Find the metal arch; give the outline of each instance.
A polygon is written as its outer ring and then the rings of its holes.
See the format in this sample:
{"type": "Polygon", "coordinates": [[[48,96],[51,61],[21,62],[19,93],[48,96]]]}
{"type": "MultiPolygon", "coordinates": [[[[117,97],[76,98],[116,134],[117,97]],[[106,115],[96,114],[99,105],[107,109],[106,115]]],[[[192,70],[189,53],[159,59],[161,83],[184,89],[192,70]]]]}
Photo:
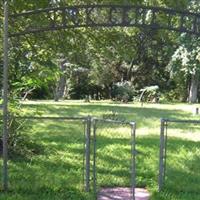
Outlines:
{"type": "Polygon", "coordinates": [[[200,36],[200,13],[192,13],[188,11],[184,11],[159,7],[154,7],[134,5],[77,5],[57,8],[51,8],[41,9],[15,14],[10,14],[9,17],[12,28],[9,33],[9,37],[13,37],[27,34],[34,33],[64,29],[86,27],[139,27],[157,29],[164,29],[171,30],[179,32],[184,32],[200,36]],[[11,30],[17,30],[20,26],[21,30],[14,32],[11,30]],[[167,20],[161,22],[162,17],[167,20]],[[45,24],[41,25],[38,21],[41,21],[45,24]]]}

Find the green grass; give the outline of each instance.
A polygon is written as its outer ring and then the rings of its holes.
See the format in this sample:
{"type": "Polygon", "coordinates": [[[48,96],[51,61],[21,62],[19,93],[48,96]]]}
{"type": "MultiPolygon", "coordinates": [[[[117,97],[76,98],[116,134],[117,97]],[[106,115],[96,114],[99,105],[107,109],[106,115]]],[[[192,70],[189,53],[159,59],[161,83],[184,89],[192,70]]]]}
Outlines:
{"type": "MultiPolygon", "coordinates": [[[[133,120],[137,122],[137,168],[137,187],[147,187],[152,195],[151,200],[200,200],[200,177],[199,173],[200,153],[200,135],[199,133],[200,125],[170,124],[168,132],[169,136],[168,143],[168,153],[166,177],[166,183],[164,189],[160,194],[157,191],[159,142],[160,118],[187,119],[199,119],[199,116],[193,116],[191,111],[193,106],[184,104],[145,104],[142,108],[140,104],[116,104],[107,101],[101,102],[84,103],[80,101],[69,101],[56,103],[48,101],[40,101],[36,102],[26,102],[23,106],[25,115],[60,116],[85,116],[89,115],[100,117],[115,112],[119,119],[133,120]]],[[[25,122],[31,126],[26,132],[30,139],[36,142],[39,149],[37,153],[22,157],[17,155],[13,158],[9,160],[9,177],[10,191],[7,193],[0,192],[0,199],[5,200],[33,200],[37,199],[44,200],[89,200],[95,199],[93,195],[84,192],[83,179],[83,175],[84,133],[83,135],[84,125],[82,122],[57,121],[47,120],[29,120],[25,122]]],[[[130,127],[126,126],[120,127],[117,125],[109,127],[108,125],[99,125],[97,132],[97,186],[130,186],[130,127]]]]}

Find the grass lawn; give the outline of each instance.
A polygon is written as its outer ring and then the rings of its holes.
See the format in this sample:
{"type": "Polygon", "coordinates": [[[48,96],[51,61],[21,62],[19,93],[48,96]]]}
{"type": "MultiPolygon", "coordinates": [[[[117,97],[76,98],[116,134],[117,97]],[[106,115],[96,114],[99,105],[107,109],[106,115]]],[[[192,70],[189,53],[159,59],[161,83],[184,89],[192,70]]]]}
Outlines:
{"type": "MultiPolygon", "coordinates": [[[[157,193],[159,142],[160,118],[187,119],[199,120],[199,116],[192,116],[192,110],[194,106],[186,104],[145,104],[142,108],[140,104],[117,104],[107,101],[86,103],[79,101],[66,101],[56,103],[52,101],[32,101],[23,103],[24,115],[52,116],[85,116],[89,115],[93,116],[100,117],[114,113],[119,119],[133,121],[137,121],[137,131],[136,146],[138,154],[136,159],[137,165],[137,187],[147,187],[152,195],[151,200],[200,200],[200,172],[199,168],[200,162],[200,125],[184,124],[170,124],[168,128],[169,139],[168,140],[168,153],[166,177],[166,183],[164,189],[161,193],[157,193]]],[[[22,156],[16,155],[9,160],[9,175],[10,191],[7,193],[0,192],[0,200],[90,200],[94,199],[93,195],[84,192],[83,177],[83,173],[84,169],[83,165],[84,145],[84,123],[81,121],[70,121],[64,120],[60,121],[46,120],[27,120],[25,123],[28,127],[25,132],[30,142],[30,149],[34,145],[32,141],[36,141],[37,145],[37,152],[31,152],[22,156]]],[[[98,187],[105,186],[130,186],[130,128],[126,126],[121,127],[104,125],[97,128],[97,183],[98,187]]]]}

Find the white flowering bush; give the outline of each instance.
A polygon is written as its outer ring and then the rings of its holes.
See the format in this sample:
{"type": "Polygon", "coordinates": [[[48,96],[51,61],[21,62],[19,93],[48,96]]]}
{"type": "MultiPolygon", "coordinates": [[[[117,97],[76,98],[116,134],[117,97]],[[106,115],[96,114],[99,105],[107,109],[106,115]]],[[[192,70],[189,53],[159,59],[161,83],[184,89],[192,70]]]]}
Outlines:
{"type": "Polygon", "coordinates": [[[136,91],[135,90],[131,83],[129,81],[125,81],[123,82],[119,82],[114,85],[112,92],[112,96],[113,96],[115,100],[125,102],[132,101],[136,91]]]}
{"type": "Polygon", "coordinates": [[[171,60],[169,64],[169,68],[171,71],[173,76],[174,75],[179,74],[180,71],[184,72],[183,75],[186,76],[189,74],[193,74],[198,73],[200,72],[200,39],[194,36],[188,35],[184,33],[184,34],[181,35],[180,40],[180,45],[177,49],[172,56],[171,60]]]}
{"type": "Polygon", "coordinates": [[[180,35],[179,42],[179,46],[176,50],[172,56],[170,61],[168,65],[172,79],[174,80],[176,84],[176,88],[173,89],[175,90],[179,90],[179,92],[178,93],[182,95],[181,99],[185,99],[192,103],[195,103],[197,99],[197,92],[199,84],[200,76],[200,38],[197,37],[193,35],[190,35],[185,33],[180,35]]]}

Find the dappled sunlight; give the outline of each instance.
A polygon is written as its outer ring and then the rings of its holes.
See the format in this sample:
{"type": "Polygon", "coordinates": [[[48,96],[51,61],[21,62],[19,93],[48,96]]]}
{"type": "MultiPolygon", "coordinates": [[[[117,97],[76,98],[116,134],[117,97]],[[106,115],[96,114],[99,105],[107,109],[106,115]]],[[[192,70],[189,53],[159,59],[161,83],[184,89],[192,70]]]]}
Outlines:
{"type": "MultiPolygon", "coordinates": [[[[31,103],[31,105],[27,101],[24,105],[31,115],[33,110],[39,110],[46,116],[80,116],[94,115],[101,118],[105,113],[116,112],[116,116],[120,119],[124,119],[137,122],[136,139],[136,170],[137,174],[136,181],[138,187],[147,188],[152,194],[152,199],[177,200],[182,200],[186,197],[196,200],[194,193],[200,190],[200,176],[196,173],[199,169],[200,155],[199,149],[200,135],[199,133],[200,126],[189,124],[168,124],[168,135],[166,183],[164,190],[160,193],[157,192],[158,168],[159,164],[160,118],[189,119],[194,119],[198,116],[192,116],[189,111],[190,105],[186,105],[187,109],[183,108],[182,104],[178,105],[144,104],[143,108],[138,104],[114,104],[110,102],[103,102],[99,103],[95,102],[90,103],[72,102],[67,101],[56,103],[50,102],[43,107],[43,102],[31,103]],[[181,195],[183,191],[189,193],[181,195]]],[[[38,190],[44,190],[47,194],[40,198],[53,200],[56,195],[61,199],[68,199],[68,191],[75,191],[72,195],[72,199],[92,199],[93,197],[84,193],[84,188],[83,181],[85,144],[84,125],[83,121],[53,120],[42,120],[26,120],[26,124],[30,124],[28,130],[24,129],[24,134],[28,135],[44,148],[37,154],[32,155],[29,159],[20,159],[16,157],[9,160],[10,176],[10,183],[14,192],[13,195],[17,194],[19,200],[24,192],[27,194],[27,199],[34,199],[38,190]]],[[[96,142],[97,152],[96,156],[97,176],[97,188],[104,186],[125,186],[129,187],[131,183],[131,126],[128,124],[124,125],[118,124],[102,124],[97,122],[96,142]]],[[[91,146],[91,164],[93,160],[93,146],[91,146]]]]}

